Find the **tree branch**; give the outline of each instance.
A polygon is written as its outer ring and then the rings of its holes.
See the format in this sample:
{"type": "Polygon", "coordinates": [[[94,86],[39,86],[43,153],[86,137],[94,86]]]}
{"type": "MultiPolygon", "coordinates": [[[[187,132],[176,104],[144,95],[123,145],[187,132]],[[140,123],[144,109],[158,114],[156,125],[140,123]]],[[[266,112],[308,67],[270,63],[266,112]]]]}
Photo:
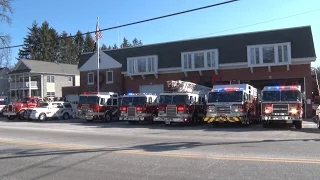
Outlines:
{"type": "Polygon", "coordinates": [[[13,10],[11,6],[11,1],[13,0],[0,0],[0,18],[1,22],[5,22],[6,23],[11,24],[12,20],[10,16],[11,15],[13,14],[13,10]]]}

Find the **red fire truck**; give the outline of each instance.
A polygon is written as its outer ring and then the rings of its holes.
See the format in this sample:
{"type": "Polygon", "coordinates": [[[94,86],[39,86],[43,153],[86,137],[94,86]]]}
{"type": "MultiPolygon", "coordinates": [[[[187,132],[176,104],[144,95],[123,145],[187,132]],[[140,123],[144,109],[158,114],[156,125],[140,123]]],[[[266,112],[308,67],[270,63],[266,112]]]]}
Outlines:
{"type": "Polygon", "coordinates": [[[3,113],[3,115],[7,117],[10,120],[12,120],[16,118],[17,117],[20,119],[18,120],[23,120],[24,118],[24,114],[27,109],[34,108],[38,106],[39,99],[34,97],[25,97],[27,98],[22,98],[24,99],[13,104],[9,104],[6,109],[3,113]]]}
{"type": "Polygon", "coordinates": [[[230,85],[214,85],[212,91],[208,93],[207,98],[207,113],[204,121],[209,123],[213,123],[213,125],[218,125],[221,123],[238,123],[244,125],[249,125],[253,121],[260,122],[260,116],[259,107],[258,94],[257,89],[252,86],[248,84],[234,84],[230,85]]]}
{"type": "Polygon", "coordinates": [[[120,120],[128,121],[130,124],[134,124],[139,122],[140,121],[148,121],[152,123],[153,122],[153,118],[157,116],[158,115],[157,108],[157,96],[156,94],[146,93],[140,93],[132,94],[134,93],[130,93],[122,96],[121,109],[121,113],[120,120]]]}
{"type": "Polygon", "coordinates": [[[261,95],[261,105],[262,113],[261,117],[264,128],[267,124],[279,122],[280,123],[286,123],[294,125],[296,129],[302,129],[302,117],[303,113],[302,104],[302,100],[301,85],[296,85],[292,86],[267,86],[263,88],[261,95]]]}
{"type": "Polygon", "coordinates": [[[102,120],[106,122],[109,122],[115,119],[119,118],[120,113],[118,105],[118,93],[110,92],[83,92],[79,97],[79,101],[77,107],[78,108],[77,112],[77,116],[78,118],[88,120],[86,121],[91,122],[95,120],[102,120]]]}
{"type": "Polygon", "coordinates": [[[166,126],[172,123],[189,123],[196,124],[202,122],[206,111],[205,104],[205,95],[212,89],[210,88],[193,83],[179,80],[177,81],[171,80],[167,82],[168,88],[172,91],[170,92],[160,93],[159,97],[158,108],[158,117],[155,117],[154,120],[155,121],[165,122],[166,126]]]}

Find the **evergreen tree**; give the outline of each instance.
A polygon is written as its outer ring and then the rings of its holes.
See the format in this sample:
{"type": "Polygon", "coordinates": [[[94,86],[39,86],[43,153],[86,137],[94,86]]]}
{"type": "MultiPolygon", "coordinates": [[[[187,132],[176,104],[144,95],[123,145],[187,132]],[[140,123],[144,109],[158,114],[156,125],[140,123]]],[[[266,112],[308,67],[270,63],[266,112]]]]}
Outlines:
{"type": "Polygon", "coordinates": [[[132,46],[126,38],[124,38],[122,44],[121,43],[121,48],[125,48],[130,47],[132,46]]]}
{"type": "Polygon", "coordinates": [[[79,58],[84,49],[84,39],[81,31],[78,30],[75,37],[74,38],[75,53],[77,56],[77,61],[79,61],[79,58]]]}
{"type": "Polygon", "coordinates": [[[109,50],[113,49],[112,48],[109,44],[108,49],[109,50]]]}
{"type": "Polygon", "coordinates": [[[112,48],[113,49],[118,49],[117,45],[115,43],[112,48]]]}
{"type": "Polygon", "coordinates": [[[76,48],[75,46],[72,38],[70,38],[67,32],[63,31],[61,35],[60,36],[60,41],[59,45],[60,48],[58,61],[61,63],[72,64],[76,62],[76,58],[77,58],[75,50],[76,48]]]}
{"type": "Polygon", "coordinates": [[[140,39],[137,45],[138,46],[142,46],[143,44],[141,40],[140,39]]]}
{"type": "Polygon", "coordinates": [[[107,50],[107,46],[104,44],[102,44],[101,49],[102,50],[107,50]]]}
{"type": "Polygon", "coordinates": [[[138,42],[137,38],[134,38],[133,42],[132,40],[132,45],[134,46],[138,46],[139,40],[138,42]]]}
{"type": "Polygon", "coordinates": [[[39,47],[40,41],[40,29],[36,21],[35,20],[32,24],[31,28],[28,28],[29,31],[27,35],[24,39],[24,44],[22,48],[23,49],[19,49],[18,58],[21,59],[27,59],[40,60],[40,45],[39,47]]]}
{"type": "Polygon", "coordinates": [[[93,39],[91,35],[90,34],[86,34],[84,42],[84,45],[83,52],[92,52],[94,48],[95,44],[93,39]]]}

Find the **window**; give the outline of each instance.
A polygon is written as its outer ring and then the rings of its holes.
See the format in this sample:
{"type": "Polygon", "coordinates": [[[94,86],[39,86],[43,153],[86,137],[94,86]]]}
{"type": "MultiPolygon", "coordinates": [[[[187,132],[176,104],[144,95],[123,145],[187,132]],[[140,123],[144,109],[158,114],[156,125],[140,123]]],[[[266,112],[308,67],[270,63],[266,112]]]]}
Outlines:
{"type": "Polygon", "coordinates": [[[94,73],[90,72],[91,73],[88,73],[87,77],[88,75],[87,79],[88,77],[88,83],[86,84],[94,84],[94,73]]]}
{"type": "Polygon", "coordinates": [[[55,92],[47,92],[47,97],[55,97],[55,92]]]}
{"type": "Polygon", "coordinates": [[[127,61],[127,70],[128,74],[148,74],[157,73],[158,57],[156,56],[143,56],[145,57],[140,57],[128,58],[127,61]]]}
{"type": "Polygon", "coordinates": [[[213,69],[217,68],[218,62],[218,50],[216,49],[212,49],[214,50],[207,50],[191,52],[186,52],[182,53],[182,67],[184,70],[188,70],[192,71],[197,69],[201,70],[202,69],[213,69]]]}
{"type": "Polygon", "coordinates": [[[70,82],[72,81],[72,77],[70,75],[68,78],[69,83],[70,82]]]}
{"type": "Polygon", "coordinates": [[[50,83],[54,83],[54,76],[47,76],[47,82],[50,83]]]}
{"type": "Polygon", "coordinates": [[[113,99],[113,104],[114,106],[118,105],[118,99],[113,99]]]}
{"type": "Polygon", "coordinates": [[[107,71],[106,74],[106,82],[107,84],[112,83],[113,83],[113,71],[107,71]]]}
{"type": "Polygon", "coordinates": [[[291,62],[291,47],[290,43],[282,43],[280,44],[259,45],[252,46],[248,46],[248,62],[250,67],[255,66],[275,65],[280,64],[290,64],[291,62]]]}
{"type": "Polygon", "coordinates": [[[71,104],[69,103],[64,103],[64,107],[67,108],[72,108],[71,104]]]}
{"type": "Polygon", "coordinates": [[[100,101],[100,105],[104,105],[105,103],[105,98],[101,98],[100,101]]]}

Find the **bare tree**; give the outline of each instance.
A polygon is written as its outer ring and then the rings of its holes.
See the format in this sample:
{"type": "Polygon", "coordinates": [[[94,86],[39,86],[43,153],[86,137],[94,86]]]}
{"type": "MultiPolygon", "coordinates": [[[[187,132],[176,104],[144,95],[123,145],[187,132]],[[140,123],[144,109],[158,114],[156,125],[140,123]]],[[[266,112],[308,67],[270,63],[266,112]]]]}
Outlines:
{"type": "MultiPolygon", "coordinates": [[[[2,23],[11,24],[12,21],[11,16],[13,12],[11,5],[12,0],[0,0],[0,22],[2,23]]],[[[11,53],[11,49],[7,48],[5,49],[0,49],[0,66],[4,66],[7,67],[10,65],[11,53]]],[[[9,35],[2,32],[0,32],[0,48],[2,48],[6,47],[10,45],[11,39],[9,35]]]]}

